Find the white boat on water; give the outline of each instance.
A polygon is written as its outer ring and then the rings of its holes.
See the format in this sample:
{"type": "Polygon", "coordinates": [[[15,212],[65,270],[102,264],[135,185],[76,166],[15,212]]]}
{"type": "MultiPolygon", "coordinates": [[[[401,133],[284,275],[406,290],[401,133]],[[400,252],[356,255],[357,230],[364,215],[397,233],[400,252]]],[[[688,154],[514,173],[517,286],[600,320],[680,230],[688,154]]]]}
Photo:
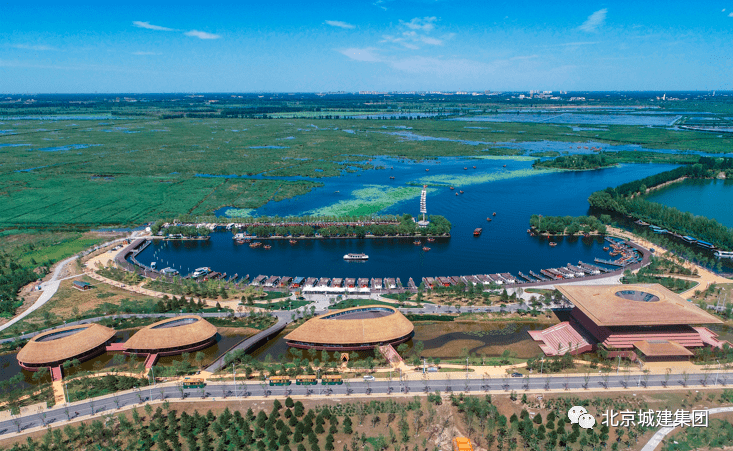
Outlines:
{"type": "Polygon", "coordinates": [[[344,260],[368,260],[368,255],[361,253],[357,254],[351,253],[343,255],[344,260]]]}
{"type": "Polygon", "coordinates": [[[197,268],[192,275],[193,278],[198,278],[198,277],[206,275],[212,272],[211,268],[207,267],[200,267],[202,268],[197,268]]]}

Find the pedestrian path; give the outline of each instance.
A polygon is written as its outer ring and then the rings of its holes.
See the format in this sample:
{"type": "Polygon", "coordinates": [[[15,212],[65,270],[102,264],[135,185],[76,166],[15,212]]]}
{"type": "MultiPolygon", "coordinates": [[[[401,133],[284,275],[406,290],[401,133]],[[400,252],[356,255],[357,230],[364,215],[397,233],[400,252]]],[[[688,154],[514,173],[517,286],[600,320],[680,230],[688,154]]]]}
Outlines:
{"type": "MultiPolygon", "coordinates": [[[[675,427],[663,427],[653,435],[651,439],[647,443],[640,451],[654,451],[660,444],[665,437],[676,429],[675,427]]],[[[733,412],[733,406],[728,407],[724,407],[708,409],[708,416],[720,413],[733,412]]]]}

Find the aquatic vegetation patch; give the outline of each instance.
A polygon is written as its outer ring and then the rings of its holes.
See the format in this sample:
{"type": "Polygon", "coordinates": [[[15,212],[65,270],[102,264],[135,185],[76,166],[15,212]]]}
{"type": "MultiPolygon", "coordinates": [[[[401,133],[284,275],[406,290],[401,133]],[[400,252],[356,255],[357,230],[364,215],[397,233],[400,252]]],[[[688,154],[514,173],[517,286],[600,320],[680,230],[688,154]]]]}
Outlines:
{"type": "Polygon", "coordinates": [[[249,217],[253,216],[254,209],[244,208],[231,208],[226,210],[225,210],[224,214],[228,217],[234,218],[249,217]]]}
{"type": "Polygon", "coordinates": [[[420,196],[421,188],[415,187],[402,187],[396,188],[383,185],[367,185],[363,188],[352,191],[352,198],[345,200],[307,212],[308,215],[327,216],[338,216],[345,215],[354,216],[374,214],[399,202],[420,196]]]}
{"type": "Polygon", "coordinates": [[[465,186],[510,179],[534,176],[551,172],[550,170],[522,169],[517,170],[487,173],[473,174],[452,174],[425,176],[415,181],[407,183],[414,186],[420,185],[437,186],[465,186]]]}
{"type": "Polygon", "coordinates": [[[475,159],[498,160],[504,160],[525,161],[533,161],[537,159],[530,156],[512,155],[481,155],[477,156],[471,157],[471,159],[475,159]]]}

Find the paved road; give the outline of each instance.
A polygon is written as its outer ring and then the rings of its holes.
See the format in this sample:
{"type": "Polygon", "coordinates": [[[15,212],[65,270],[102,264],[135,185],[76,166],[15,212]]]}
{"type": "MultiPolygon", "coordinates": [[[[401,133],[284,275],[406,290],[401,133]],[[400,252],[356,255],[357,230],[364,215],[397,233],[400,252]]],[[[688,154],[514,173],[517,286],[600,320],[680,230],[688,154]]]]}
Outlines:
{"type": "Polygon", "coordinates": [[[609,389],[634,391],[643,390],[645,383],[650,388],[667,386],[683,389],[685,385],[702,385],[713,386],[715,381],[718,386],[724,385],[731,375],[723,373],[702,374],[690,374],[686,382],[677,374],[671,376],[666,384],[664,375],[649,375],[647,382],[643,378],[620,375],[597,376],[570,376],[557,376],[549,377],[538,375],[528,378],[522,377],[516,378],[510,377],[483,379],[464,379],[461,373],[453,373],[452,379],[430,380],[420,380],[420,373],[410,374],[410,381],[401,381],[396,378],[391,381],[382,379],[371,382],[360,381],[346,381],[343,385],[327,386],[301,386],[297,385],[273,387],[258,382],[238,383],[210,383],[203,389],[184,389],[179,385],[163,384],[153,387],[119,393],[117,395],[76,402],[68,406],[58,406],[41,413],[35,413],[0,422],[0,436],[32,428],[57,424],[66,420],[154,400],[181,398],[213,398],[220,400],[231,397],[271,396],[280,398],[292,395],[313,395],[365,397],[395,393],[415,394],[437,391],[456,391],[478,393],[538,390],[591,391],[597,393],[603,392],[607,383],[609,389]]]}
{"type": "MultiPolygon", "coordinates": [[[[57,264],[50,279],[47,281],[40,284],[43,291],[41,295],[31,307],[15,317],[10,321],[0,326],[0,332],[11,326],[42,306],[51,299],[58,289],[61,280],[66,280],[64,279],[59,280],[59,276],[66,265],[77,259],[81,254],[77,254],[64,260],[57,264]]],[[[97,246],[93,249],[96,249],[124,241],[125,237],[119,239],[113,240],[97,246]]]]}
{"type": "MultiPolygon", "coordinates": [[[[659,445],[664,438],[666,436],[675,430],[675,427],[664,427],[657,431],[652,437],[645,445],[640,451],[654,451],[659,445]]],[[[733,407],[721,407],[719,408],[708,409],[708,416],[720,413],[729,412],[733,412],[733,407]]]]}

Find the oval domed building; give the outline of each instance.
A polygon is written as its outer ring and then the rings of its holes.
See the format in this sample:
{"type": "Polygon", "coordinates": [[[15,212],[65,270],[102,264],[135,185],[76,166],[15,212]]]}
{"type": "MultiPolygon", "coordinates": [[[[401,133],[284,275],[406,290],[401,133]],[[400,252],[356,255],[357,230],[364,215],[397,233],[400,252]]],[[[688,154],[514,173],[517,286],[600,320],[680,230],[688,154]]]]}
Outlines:
{"type": "Polygon", "coordinates": [[[309,320],[289,334],[285,338],[287,345],[295,348],[334,351],[371,350],[376,346],[389,344],[396,345],[407,341],[413,336],[414,326],[405,316],[393,307],[385,306],[364,306],[340,310],[309,320]]]}
{"type": "Polygon", "coordinates": [[[161,356],[173,355],[200,350],[212,345],[216,340],[217,328],[206,320],[194,315],[185,315],[166,319],[147,326],[137,332],[121,346],[122,350],[127,354],[157,354],[161,356]]]}
{"type": "Polygon", "coordinates": [[[26,370],[35,371],[45,367],[49,368],[58,366],[67,361],[76,359],[83,362],[104,352],[106,345],[114,336],[117,331],[97,324],[85,324],[60,328],[40,334],[31,339],[20,351],[17,356],[19,365],[26,370]]]}

